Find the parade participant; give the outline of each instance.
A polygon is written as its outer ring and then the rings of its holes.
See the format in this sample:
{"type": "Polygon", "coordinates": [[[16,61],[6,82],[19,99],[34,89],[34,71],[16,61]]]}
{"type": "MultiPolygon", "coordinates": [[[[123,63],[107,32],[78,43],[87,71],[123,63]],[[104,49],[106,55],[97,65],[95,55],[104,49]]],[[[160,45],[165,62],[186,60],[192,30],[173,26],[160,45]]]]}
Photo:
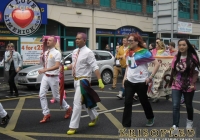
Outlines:
{"type": "Polygon", "coordinates": [[[5,57],[5,62],[7,65],[7,70],[9,70],[9,77],[8,81],[10,89],[10,96],[13,96],[13,88],[15,92],[14,96],[18,96],[18,90],[15,83],[15,77],[20,70],[21,70],[22,66],[22,59],[20,55],[17,51],[14,50],[14,45],[15,44],[11,43],[9,45],[9,53],[7,53],[7,55],[5,57]]]}
{"type": "Polygon", "coordinates": [[[67,132],[68,136],[76,133],[76,129],[78,129],[81,115],[82,106],[83,104],[83,108],[87,108],[86,110],[88,113],[92,121],[88,124],[90,127],[96,125],[98,118],[98,114],[95,108],[93,107],[96,107],[96,103],[100,101],[99,97],[95,91],[90,87],[92,72],[93,71],[97,77],[99,84],[99,86],[102,90],[104,87],[104,85],[101,78],[98,65],[97,65],[95,57],[93,52],[86,46],[87,36],[85,33],[78,33],[76,37],[76,45],[79,47],[73,51],[72,56],[72,64],[65,66],[65,70],[71,70],[72,68],[72,75],[74,78],[74,84],[75,90],[73,111],[69,127],[70,128],[67,132]]]}
{"type": "Polygon", "coordinates": [[[169,51],[171,56],[173,56],[177,55],[178,52],[175,48],[175,43],[174,42],[170,42],[169,45],[169,51]]]}
{"type": "Polygon", "coordinates": [[[1,123],[2,125],[6,125],[8,122],[10,118],[8,114],[4,109],[1,103],[0,104],[0,116],[2,120],[1,123]]]}
{"type": "MultiPolygon", "coordinates": [[[[49,88],[50,87],[52,92],[53,98],[57,100],[55,101],[60,101],[59,88],[59,70],[61,58],[61,53],[57,50],[55,49],[55,45],[57,41],[57,38],[53,36],[52,36],[48,38],[47,45],[48,49],[45,53],[45,61],[42,61],[42,56],[40,60],[41,61],[45,64],[43,69],[38,71],[40,75],[41,74],[44,73],[44,75],[41,82],[40,91],[39,93],[40,101],[44,116],[40,123],[44,123],[48,121],[50,118],[50,109],[49,111],[46,95],[49,88]]],[[[72,108],[68,105],[66,101],[63,98],[62,105],[63,109],[67,110],[66,111],[65,117],[66,119],[70,117],[72,112],[72,108]]]]}
{"type": "Polygon", "coordinates": [[[198,78],[198,71],[200,67],[200,64],[199,59],[195,50],[187,39],[180,39],[178,42],[178,52],[177,56],[175,56],[172,62],[172,68],[171,77],[169,85],[172,86],[172,93],[173,113],[173,122],[174,134],[178,134],[179,121],[180,117],[180,102],[181,96],[183,93],[187,112],[186,129],[191,129],[193,126],[193,107],[192,102],[195,90],[196,90],[196,82],[198,78]]]}
{"type": "Polygon", "coordinates": [[[126,62],[127,66],[125,75],[123,80],[123,84],[125,89],[125,102],[124,104],[125,106],[123,114],[122,125],[125,127],[131,127],[132,109],[132,105],[133,101],[132,98],[135,92],[138,96],[144,110],[146,117],[148,121],[145,126],[153,126],[154,122],[154,115],[152,110],[151,105],[148,100],[147,93],[148,88],[148,84],[152,79],[156,73],[159,67],[159,62],[153,58],[152,53],[147,49],[143,46],[143,42],[141,36],[138,34],[130,34],[128,38],[129,46],[130,47],[128,52],[127,53],[126,58],[126,62]],[[148,63],[152,62],[155,66],[154,70],[153,70],[151,75],[149,76],[147,63],[148,63]]]}
{"type": "Polygon", "coordinates": [[[156,48],[152,50],[153,57],[154,56],[169,56],[170,55],[168,51],[166,50],[165,45],[162,41],[157,41],[156,46],[156,48]]]}

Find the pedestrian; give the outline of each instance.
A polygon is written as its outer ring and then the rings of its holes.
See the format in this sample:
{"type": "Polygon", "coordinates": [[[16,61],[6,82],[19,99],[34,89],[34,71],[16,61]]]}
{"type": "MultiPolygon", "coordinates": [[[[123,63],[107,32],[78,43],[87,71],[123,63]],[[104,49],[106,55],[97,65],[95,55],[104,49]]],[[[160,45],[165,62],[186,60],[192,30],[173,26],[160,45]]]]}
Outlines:
{"type": "Polygon", "coordinates": [[[121,59],[117,58],[118,51],[120,47],[121,46],[116,46],[116,50],[115,61],[113,71],[113,84],[111,88],[108,89],[111,90],[112,90],[116,88],[117,80],[117,79],[120,73],[121,75],[122,73],[121,67],[120,60],[121,59]]]}
{"type": "Polygon", "coordinates": [[[82,105],[84,109],[85,108],[88,113],[90,117],[91,121],[91,122],[87,125],[91,127],[96,125],[98,119],[98,115],[99,115],[95,108],[97,106],[96,103],[100,101],[99,97],[96,92],[92,89],[90,85],[92,73],[92,71],[94,72],[97,78],[99,83],[99,86],[102,90],[104,87],[104,85],[101,78],[98,65],[97,65],[95,57],[93,52],[86,46],[87,36],[85,33],[78,33],[76,37],[76,45],[79,47],[73,51],[72,56],[72,64],[65,66],[65,70],[71,70],[72,68],[72,75],[74,78],[74,84],[75,92],[73,105],[73,111],[69,127],[69,129],[67,132],[68,135],[72,135],[76,133],[76,131],[79,127],[80,117],[81,117],[82,105]]]}
{"type": "Polygon", "coordinates": [[[199,59],[195,50],[187,39],[180,39],[178,42],[178,54],[174,58],[171,65],[172,65],[171,77],[169,85],[170,85],[172,89],[172,93],[173,113],[173,129],[174,127],[173,135],[178,134],[179,121],[180,115],[180,105],[181,95],[183,94],[184,96],[187,114],[186,127],[186,129],[192,129],[193,125],[193,107],[192,102],[195,90],[196,90],[196,82],[198,78],[198,71],[200,67],[199,59]]]}
{"type": "Polygon", "coordinates": [[[14,96],[18,96],[18,91],[17,87],[15,83],[15,77],[17,74],[22,68],[22,59],[19,53],[13,49],[15,48],[13,43],[10,43],[9,46],[9,53],[7,53],[5,57],[6,69],[7,70],[9,71],[9,77],[8,81],[10,89],[10,96],[13,96],[13,88],[15,92],[14,96]]]}
{"type": "Polygon", "coordinates": [[[177,55],[178,52],[175,48],[175,43],[174,42],[170,42],[169,44],[169,48],[170,56],[174,56],[177,55]]]}
{"type": "Polygon", "coordinates": [[[1,121],[1,125],[6,125],[8,122],[10,118],[8,114],[4,109],[1,103],[0,104],[0,116],[2,120],[1,121]]]}
{"type": "MultiPolygon", "coordinates": [[[[57,40],[58,39],[54,36],[50,36],[47,41],[47,45],[48,49],[45,53],[45,61],[43,61],[44,65],[44,68],[38,71],[40,75],[41,74],[44,73],[44,75],[41,82],[40,91],[39,93],[40,101],[44,116],[40,123],[44,123],[50,120],[51,115],[50,114],[50,109],[49,111],[46,95],[49,88],[50,86],[52,93],[52,94],[54,98],[56,101],[60,101],[59,88],[59,70],[61,59],[61,54],[57,49],[56,51],[55,47],[57,40]]],[[[66,112],[64,118],[66,119],[70,117],[72,112],[72,109],[63,98],[62,105],[63,109],[67,111],[66,112]]],[[[41,62],[42,60],[42,56],[40,60],[41,62]]]]}
{"type": "Polygon", "coordinates": [[[129,46],[130,48],[126,56],[126,62],[127,66],[125,75],[123,80],[123,84],[125,89],[125,99],[123,116],[122,121],[122,125],[125,127],[131,127],[132,109],[132,105],[133,101],[132,99],[134,94],[137,93],[138,96],[144,110],[146,117],[148,121],[145,126],[153,126],[154,122],[154,115],[152,110],[151,105],[148,100],[147,93],[148,88],[148,84],[153,78],[157,71],[159,67],[159,62],[153,58],[153,56],[151,52],[143,46],[143,42],[141,36],[138,34],[130,34],[128,38],[129,46]],[[151,75],[149,77],[148,71],[148,67],[147,63],[148,63],[152,62],[155,66],[154,70],[153,70],[151,75]]]}

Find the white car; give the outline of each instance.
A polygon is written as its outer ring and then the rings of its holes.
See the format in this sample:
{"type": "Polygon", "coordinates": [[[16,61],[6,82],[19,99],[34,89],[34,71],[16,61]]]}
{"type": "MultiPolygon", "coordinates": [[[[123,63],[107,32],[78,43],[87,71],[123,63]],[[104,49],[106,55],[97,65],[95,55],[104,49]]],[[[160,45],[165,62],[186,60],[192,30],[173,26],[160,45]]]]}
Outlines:
{"type": "MultiPolygon", "coordinates": [[[[97,61],[97,62],[103,83],[106,84],[110,84],[112,81],[113,73],[114,57],[110,52],[106,51],[97,50],[93,50],[93,52],[97,61]]],[[[27,86],[29,88],[34,86],[37,89],[39,89],[43,74],[39,75],[38,70],[42,69],[43,66],[39,65],[34,65],[36,66],[31,66],[27,68],[21,70],[18,74],[18,84],[21,85],[27,86]]],[[[64,58],[62,61],[64,60],[65,63],[64,64],[66,65],[71,63],[72,61],[72,51],[62,52],[64,58]]],[[[74,79],[72,76],[72,71],[70,70],[68,70],[64,72],[64,77],[65,83],[73,83],[74,79]]],[[[96,80],[97,82],[97,79],[94,73],[92,75],[92,80],[96,80]]]]}

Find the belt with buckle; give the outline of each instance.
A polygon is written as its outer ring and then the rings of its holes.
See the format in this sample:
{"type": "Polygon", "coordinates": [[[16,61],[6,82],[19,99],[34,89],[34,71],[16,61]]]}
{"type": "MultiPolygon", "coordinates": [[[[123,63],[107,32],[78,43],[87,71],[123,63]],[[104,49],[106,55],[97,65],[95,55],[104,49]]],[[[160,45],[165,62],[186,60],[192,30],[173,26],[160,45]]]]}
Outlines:
{"type": "Polygon", "coordinates": [[[48,77],[54,77],[59,75],[54,75],[44,74],[48,77]]]}
{"type": "Polygon", "coordinates": [[[74,79],[75,81],[86,78],[91,78],[86,76],[82,76],[80,77],[74,77],[74,79]]]}

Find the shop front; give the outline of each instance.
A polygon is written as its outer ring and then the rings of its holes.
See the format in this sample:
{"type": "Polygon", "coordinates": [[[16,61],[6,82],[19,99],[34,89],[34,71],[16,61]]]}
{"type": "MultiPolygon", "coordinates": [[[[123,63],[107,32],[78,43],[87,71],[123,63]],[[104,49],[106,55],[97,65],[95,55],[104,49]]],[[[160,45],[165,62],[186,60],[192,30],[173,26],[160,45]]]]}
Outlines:
{"type": "Polygon", "coordinates": [[[154,41],[155,43],[156,35],[152,34],[153,33],[144,32],[138,28],[133,26],[124,26],[115,30],[101,29],[96,29],[96,49],[103,50],[105,50],[106,45],[109,45],[110,49],[113,54],[115,54],[115,49],[117,45],[122,45],[122,41],[123,37],[127,36],[132,33],[137,33],[142,36],[143,40],[148,44],[150,43],[148,42],[154,41]]]}

